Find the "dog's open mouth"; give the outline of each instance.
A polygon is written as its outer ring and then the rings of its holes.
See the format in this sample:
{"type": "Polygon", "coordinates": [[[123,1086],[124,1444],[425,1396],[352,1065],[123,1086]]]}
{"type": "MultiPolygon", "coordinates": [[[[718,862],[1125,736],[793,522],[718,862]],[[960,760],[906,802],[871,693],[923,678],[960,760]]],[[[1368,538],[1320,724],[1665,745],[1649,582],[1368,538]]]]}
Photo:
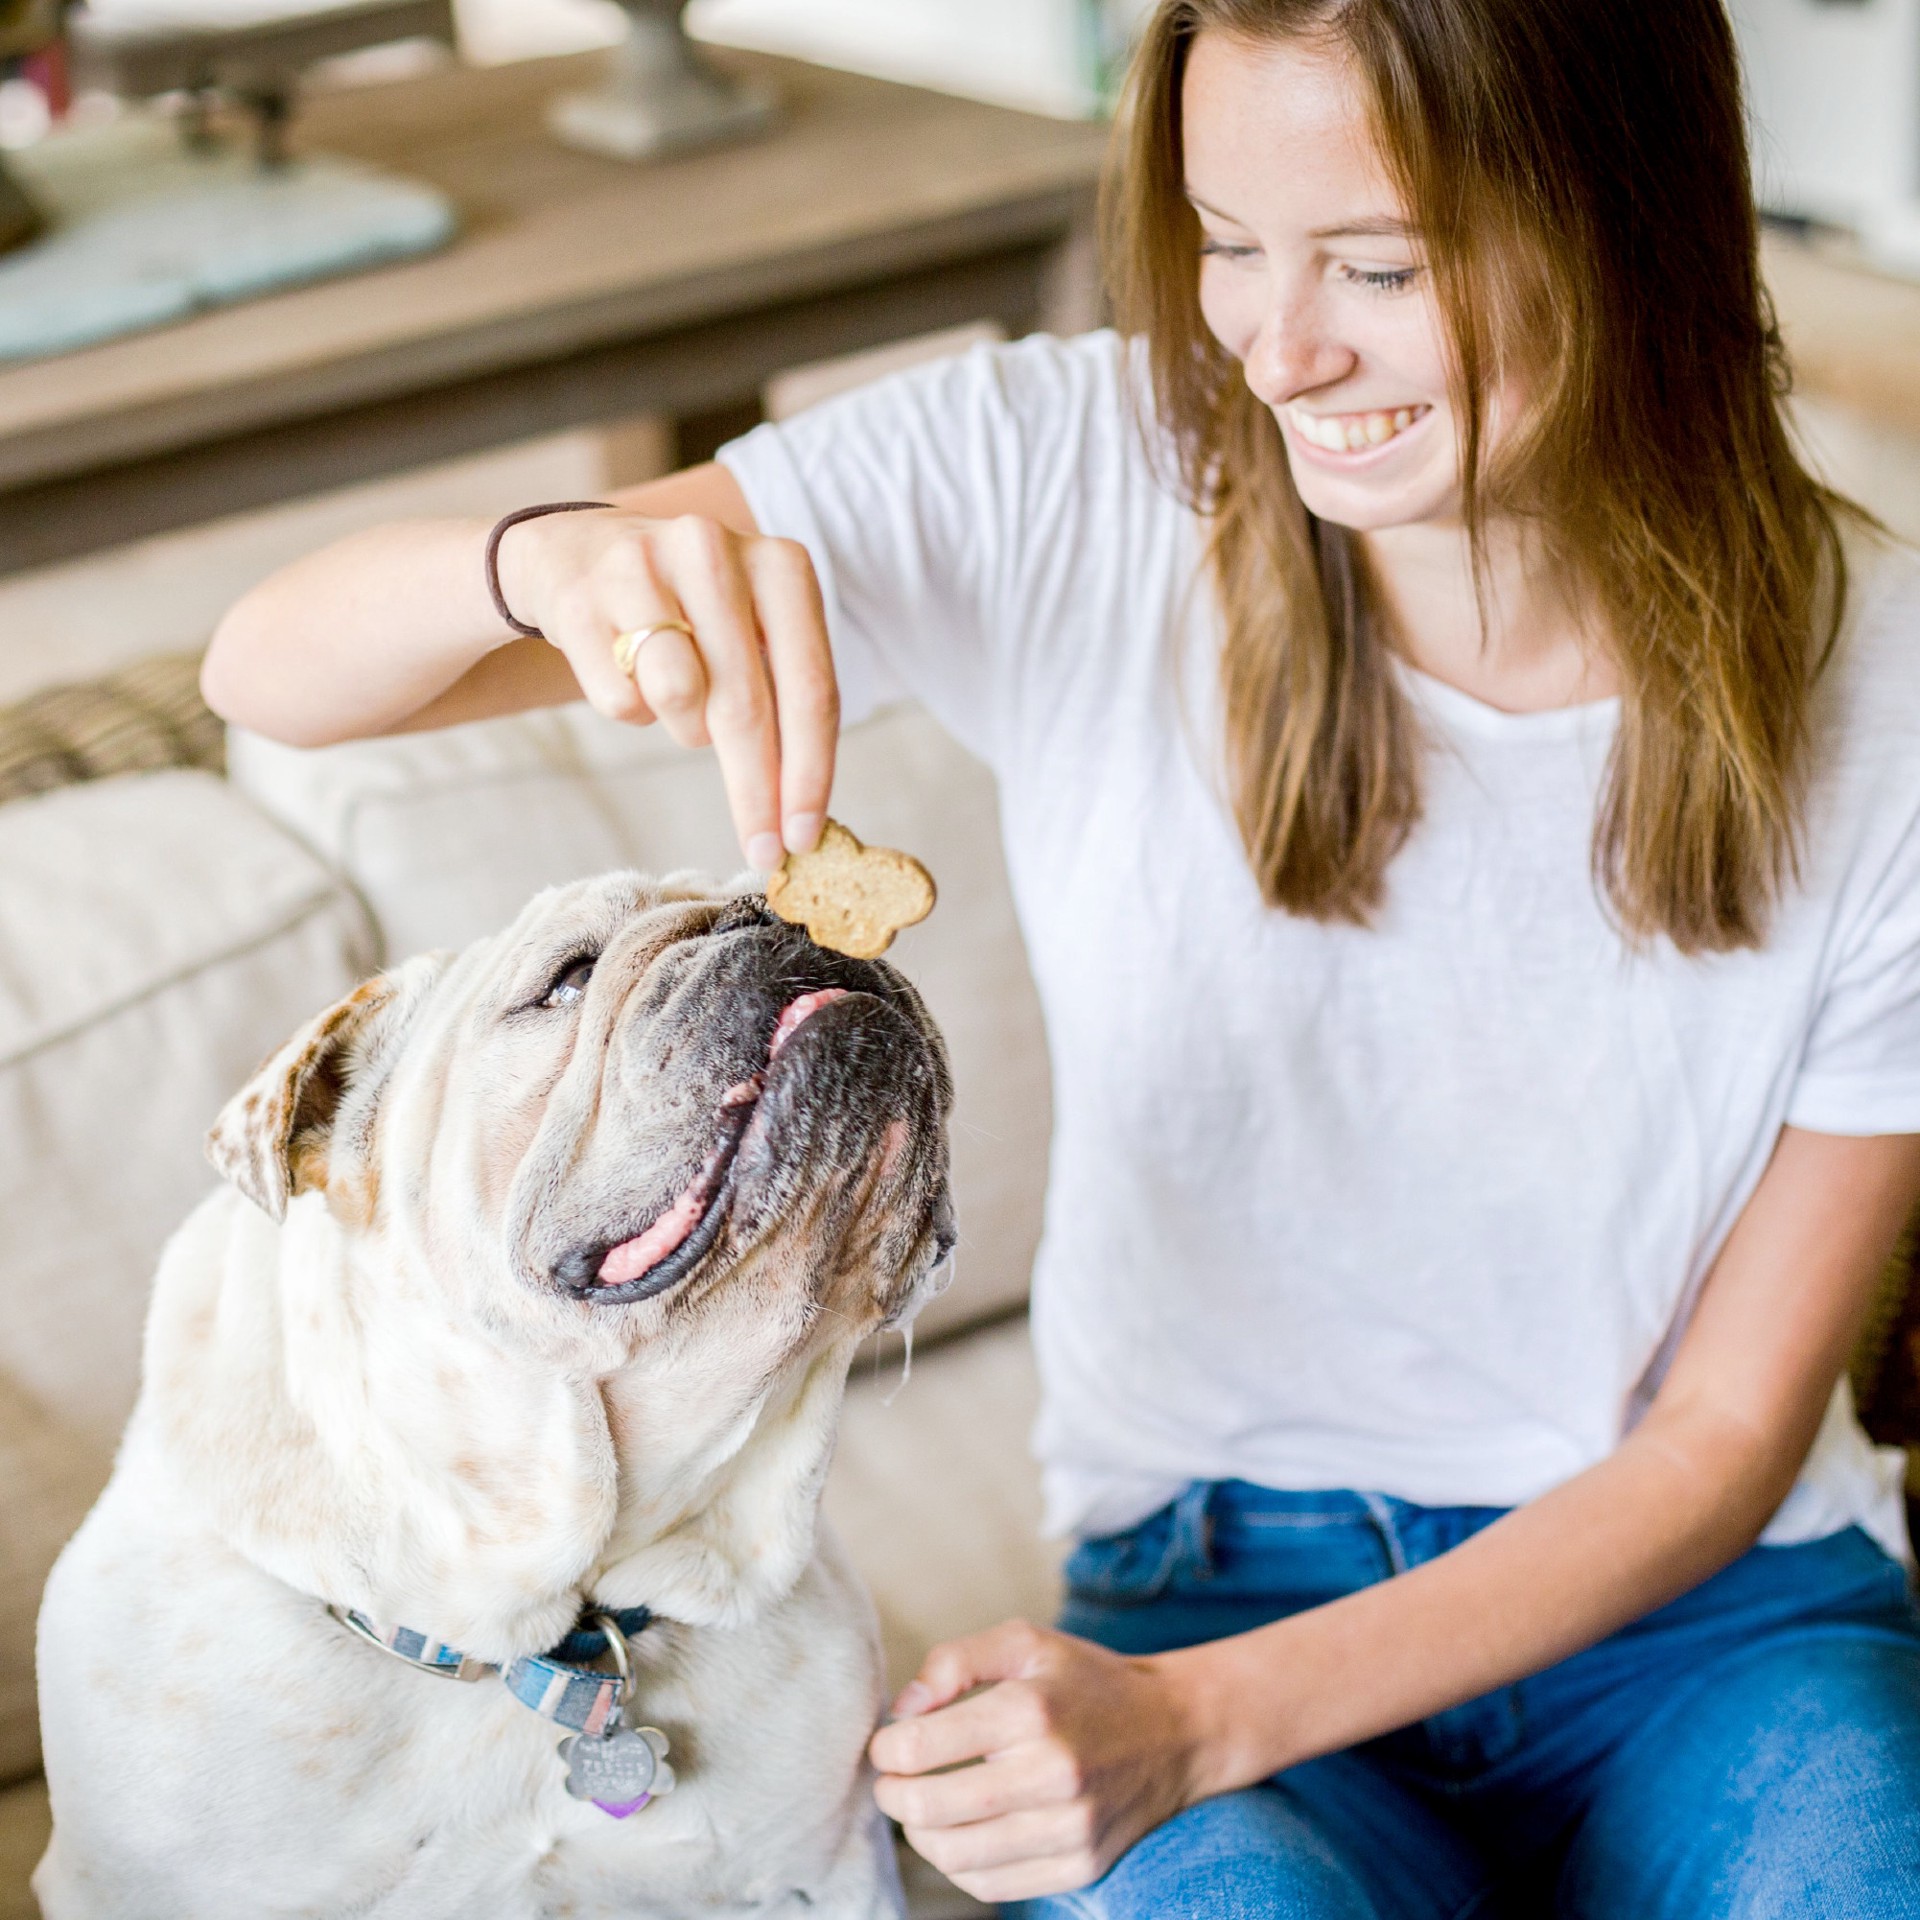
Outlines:
{"type": "Polygon", "coordinates": [[[742,1141],[758,1109],[769,1069],[804,1023],[821,1008],[848,997],[848,989],[828,987],[801,994],[786,1005],[775,1026],[762,1068],[730,1087],[719,1102],[717,1137],[699,1171],[669,1204],[643,1231],[603,1250],[580,1250],[562,1262],[557,1275],[574,1294],[610,1303],[626,1303],[648,1298],[675,1284],[711,1249],[725,1223],[727,1183],[742,1141]]]}

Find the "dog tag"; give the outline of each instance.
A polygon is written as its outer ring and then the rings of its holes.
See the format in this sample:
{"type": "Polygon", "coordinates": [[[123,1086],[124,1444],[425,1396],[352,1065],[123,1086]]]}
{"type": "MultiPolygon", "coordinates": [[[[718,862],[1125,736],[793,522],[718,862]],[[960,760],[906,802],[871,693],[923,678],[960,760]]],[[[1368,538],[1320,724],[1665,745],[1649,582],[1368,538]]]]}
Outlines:
{"type": "Polygon", "coordinates": [[[647,1726],[636,1730],[617,1726],[604,1736],[571,1735],[560,1743],[559,1752],[568,1765],[566,1789],[574,1798],[588,1800],[615,1818],[626,1818],[673,1788],[676,1779],[666,1762],[668,1739],[657,1729],[647,1726]]]}

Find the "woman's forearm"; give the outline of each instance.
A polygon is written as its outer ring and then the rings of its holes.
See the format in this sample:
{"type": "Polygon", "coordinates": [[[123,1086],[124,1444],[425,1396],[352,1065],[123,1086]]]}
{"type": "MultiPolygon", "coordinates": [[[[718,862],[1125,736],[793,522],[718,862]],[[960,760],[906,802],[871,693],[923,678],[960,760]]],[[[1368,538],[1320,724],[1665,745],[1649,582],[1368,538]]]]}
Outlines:
{"type": "Polygon", "coordinates": [[[1788,1127],[1720,1254],[1650,1412],[1609,1457],[1410,1574],[1233,1640],[1162,1657],[1194,1717],[1205,1793],[1242,1785],[1312,1755],[1340,1749],[1508,1684],[1588,1646],[1708,1577],[1750,1546],[1790,1488],[1811,1445],[1882,1269],[1920,1190],[1920,1137],[1830,1137],[1788,1127]]]}
{"type": "Polygon", "coordinates": [[[203,691],[214,710],[235,723],[300,746],[485,718],[583,698],[605,719],[639,726],[659,721],[680,745],[715,749],[743,852],[762,871],[818,842],[831,789],[840,711],[821,590],[804,547],[760,534],[740,487],[723,466],[711,463],[614,495],[605,511],[547,512],[515,521],[498,547],[498,585],[513,618],[545,638],[519,637],[494,604],[484,565],[490,522],[451,519],[397,524],[358,534],[279,572],[241,599],[218,628],[202,671],[203,691]]]}
{"type": "Polygon", "coordinates": [[[1442,1556],[1400,1577],[1236,1638],[1160,1656],[1196,1717],[1197,1794],[1235,1790],[1293,1764],[1364,1741],[1525,1677],[1598,1641],[1708,1577],[1749,1547],[1790,1485],[1799,1455],[1712,1414],[1652,1416],[1615,1454],[1442,1556]]]}
{"type": "Polygon", "coordinates": [[[492,606],[482,568],[488,522],[440,519],[388,525],[357,534],[284,568],[244,596],[220,622],[203,667],[203,689],[210,705],[224,718],[293,744],[313,745],[394,730],[459,681],[488,654],[514,637],[492,606]]]}

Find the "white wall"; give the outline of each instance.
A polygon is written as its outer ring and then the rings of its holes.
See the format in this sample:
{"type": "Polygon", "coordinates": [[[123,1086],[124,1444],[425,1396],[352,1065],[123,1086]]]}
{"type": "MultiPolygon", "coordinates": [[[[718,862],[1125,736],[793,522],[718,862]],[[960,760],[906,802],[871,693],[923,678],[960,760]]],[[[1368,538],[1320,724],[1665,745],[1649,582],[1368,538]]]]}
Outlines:
{"type": "Polygon", "coordinates": [[[1828,0],[1731,0],[1746,72],[1760,198],[1765,205],[1847,221],[1878,205],[1920,197],[1920,0],[1865,0],[1847,6],[1828,0]]]}
{"type": "Polygon", "coordinates": [[[523,58],[578,51],[614,43],[625,31],[624,15],[610,0],[454,0],[464,49],[469,58],[488,64],[523,58]]]}
{"type": "Polygon", "coordinates": [[[689,18],[699,32],[718,41],[755,46],[951,91],[972,94],[1046,112],[1077,116],[1095,105],[1091,60],[1082,38],[1084,0],[696,0],[689,18]]]}

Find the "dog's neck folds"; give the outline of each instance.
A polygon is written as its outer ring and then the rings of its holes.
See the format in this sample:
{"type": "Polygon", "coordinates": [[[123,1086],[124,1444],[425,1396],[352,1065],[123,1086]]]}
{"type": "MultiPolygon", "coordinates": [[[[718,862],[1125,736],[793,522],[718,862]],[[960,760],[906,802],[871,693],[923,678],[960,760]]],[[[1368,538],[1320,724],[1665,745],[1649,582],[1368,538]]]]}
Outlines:
{"type": "Polygon", "coordinates": [[[318,1194],[303,1197],[278,1227],[236,1194],[224,1195],[188,1224],[163,1263],[158,1285],[186,1298],[157,1316],[149,1363],[189,1390],[168,1392],[169,1446],[216,1530],[242,1555],[295,1588],[385,1622],[412,1626],[493,1662],[545,1650],[571,1628],[584,1601],[651,1607],[664,1620],[738,1627],[787,1593],[808,1564],[852,1339],[817,1345],[774,1373],[739,1366],[732,1391],[707,1368],[694,1377],[649,1345],[627,1366],[596,1376],[530,1357],[449,1314],[445,1291],[402,1259],[369,1260],[365,1241],[341,1233],[318,1194]]]}
{"type": "Polygon", "coordinates": [[[701,1625],[741,1626],[790,1591],[814,1553],[819,1498],[830,1459],[852,1343],[842,1340],[819,1352],[766,1391],[730,1410],[730,1419],[676,1436],[673,1411],[651,1381],[626,1373],[602,1383],[619,1459],[620,1510],[592,1578],[595,1597],[620,1604],[645,1603],[663,1618],[701,1625]]]}

